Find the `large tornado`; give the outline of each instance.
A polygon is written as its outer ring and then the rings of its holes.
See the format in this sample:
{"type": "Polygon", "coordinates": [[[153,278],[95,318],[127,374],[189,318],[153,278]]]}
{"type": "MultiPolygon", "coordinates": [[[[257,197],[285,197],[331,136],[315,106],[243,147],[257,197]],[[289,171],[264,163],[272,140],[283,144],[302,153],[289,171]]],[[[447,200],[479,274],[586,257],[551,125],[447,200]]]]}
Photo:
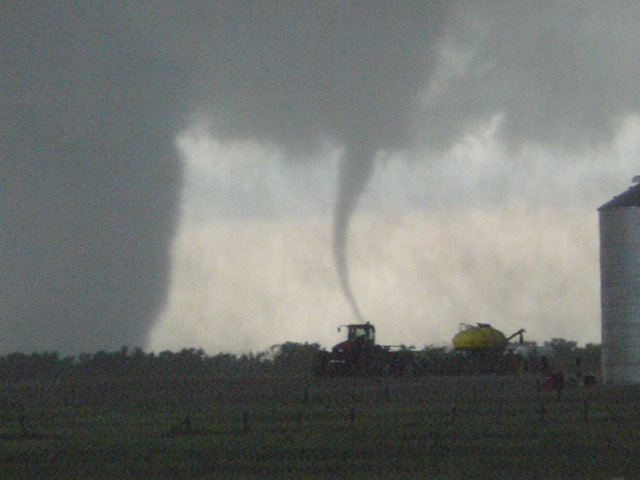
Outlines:
{"type": "Polygon", "coordinates": [[[346,151],[341,169],[334,223],[334,249],[342,287],[357,316],[361,318],[349,282],[346,249],[349,220],[374,168],[373,159],[379,149],[390,151],[406,145],[409,120],[416,106],[416,96],[428,79],[435,44],[442,27],[446,1],[398,2],[389,0],[296,2],[277,0],[267,2],[166,0],[111,3],[89,0],[81,5],[43,2],[35,4],[9,0],[0,5],[1,111],[0,173],[5,180],[0,212],[9,226],[3,233],[0,320],[4,328],[0,353],[18,350],[55,350],[66,354],[140,345],[165,302],[169,281],[169,251],[179,209],[181,170],[172,142],[192,112],[203,113],[211,122],[216,138],[273,143],[287,153],[290,161],[310,161],[314,148],[328,140],[346,151]]]}

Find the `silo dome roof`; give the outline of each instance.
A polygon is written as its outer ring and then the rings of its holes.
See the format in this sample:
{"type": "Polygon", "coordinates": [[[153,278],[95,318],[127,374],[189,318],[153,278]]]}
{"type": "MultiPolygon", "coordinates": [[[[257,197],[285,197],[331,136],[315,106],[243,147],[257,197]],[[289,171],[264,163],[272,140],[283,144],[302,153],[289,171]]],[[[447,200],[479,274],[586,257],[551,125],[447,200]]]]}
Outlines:
{"type": "MultiPolygon", "coordinates": [[[[611,200],[600,207],[598,210],[607,210],[619,208],[640,207],[640,183],[636,183],[636,185],[631,186],[628,190],[616,196],[611,200]]],[[[635,182],[638,177],[634,177],[635,182]]]]}

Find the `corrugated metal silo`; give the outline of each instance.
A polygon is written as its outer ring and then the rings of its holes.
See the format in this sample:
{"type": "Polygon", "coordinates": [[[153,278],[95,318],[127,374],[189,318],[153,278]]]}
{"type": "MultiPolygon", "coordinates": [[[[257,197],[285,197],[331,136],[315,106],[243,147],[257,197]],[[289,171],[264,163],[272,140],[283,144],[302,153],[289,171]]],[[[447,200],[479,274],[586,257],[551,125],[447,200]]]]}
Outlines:
{"type": "MultiPolygon", "coordinates": [[[[599,208],[600,238],[602,345],[603,349],[602,365],[605,383],[622,385],[627,384],[640,384],[640,184],[636,184],[599,208]]],[[[640,179],[635,176],[634,181],[640,179]]]]}

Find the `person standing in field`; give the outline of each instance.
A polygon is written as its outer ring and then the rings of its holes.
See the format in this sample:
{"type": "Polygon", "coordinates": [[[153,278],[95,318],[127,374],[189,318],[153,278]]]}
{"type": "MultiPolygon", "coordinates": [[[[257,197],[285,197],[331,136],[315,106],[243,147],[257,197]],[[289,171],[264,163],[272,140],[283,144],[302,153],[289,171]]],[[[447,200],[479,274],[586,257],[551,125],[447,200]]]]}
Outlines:
{"type": "Polygon", "coordinates": [[[577,356],[569,378],[570,385],[575,386],[579,386],[583,384],[583,380],[584,376],[582,366],[582,358],[577,356]]]}
{"type": "Polygon", "coordinates": [[[550,362],[546,356],[541,356],[541,369],[543,376],[542,380],[538,378],[536,382],[538,390],[551,390],[558,391],[564,389],[564,377],[561,371],[554,372],[550,362]]]}

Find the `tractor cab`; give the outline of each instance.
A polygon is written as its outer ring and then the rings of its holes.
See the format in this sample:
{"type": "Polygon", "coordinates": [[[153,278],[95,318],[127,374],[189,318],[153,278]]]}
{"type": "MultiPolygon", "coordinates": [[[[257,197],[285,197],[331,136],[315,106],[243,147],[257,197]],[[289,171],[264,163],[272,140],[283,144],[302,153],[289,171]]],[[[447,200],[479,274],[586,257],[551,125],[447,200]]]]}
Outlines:
{"type": "Polygon", "coordinates": [[[333,352],[357,351],[356,350],[368,349],[375,346],[375,326],[368,322],[364,324],[352,324],[339,327],[338,328],[339,333],[343,327],[347,329],[347,339],[344,341],[339,343],[333,347],[333,352]]]}
{"type": "MultiPolygon", "coordinates": [[[[368,322],[364,324],[353,324],[344,326],[348,329],[347,338],[347,342],[361,342],[370,345],[375,345],[375,327],[368,322]]],[[[341,327],[338,328],[339,332],[341,327]]]]}
{"type": "Polygon", "coordinates": [[[342,332],[342,328],[346,328],[347,332],[346,339],[334,346],[330,352],[324,351],[320,352],[314,361],[314,370],[317,374],[340,375],[372,375],[395,374],[400,375],[405,371],[406,363],[406,358],[391,350],[391,346],[375,345],[375,327],[370,322],[360,324],[351,324],[338,327],[338,332],[342,332]]]}

